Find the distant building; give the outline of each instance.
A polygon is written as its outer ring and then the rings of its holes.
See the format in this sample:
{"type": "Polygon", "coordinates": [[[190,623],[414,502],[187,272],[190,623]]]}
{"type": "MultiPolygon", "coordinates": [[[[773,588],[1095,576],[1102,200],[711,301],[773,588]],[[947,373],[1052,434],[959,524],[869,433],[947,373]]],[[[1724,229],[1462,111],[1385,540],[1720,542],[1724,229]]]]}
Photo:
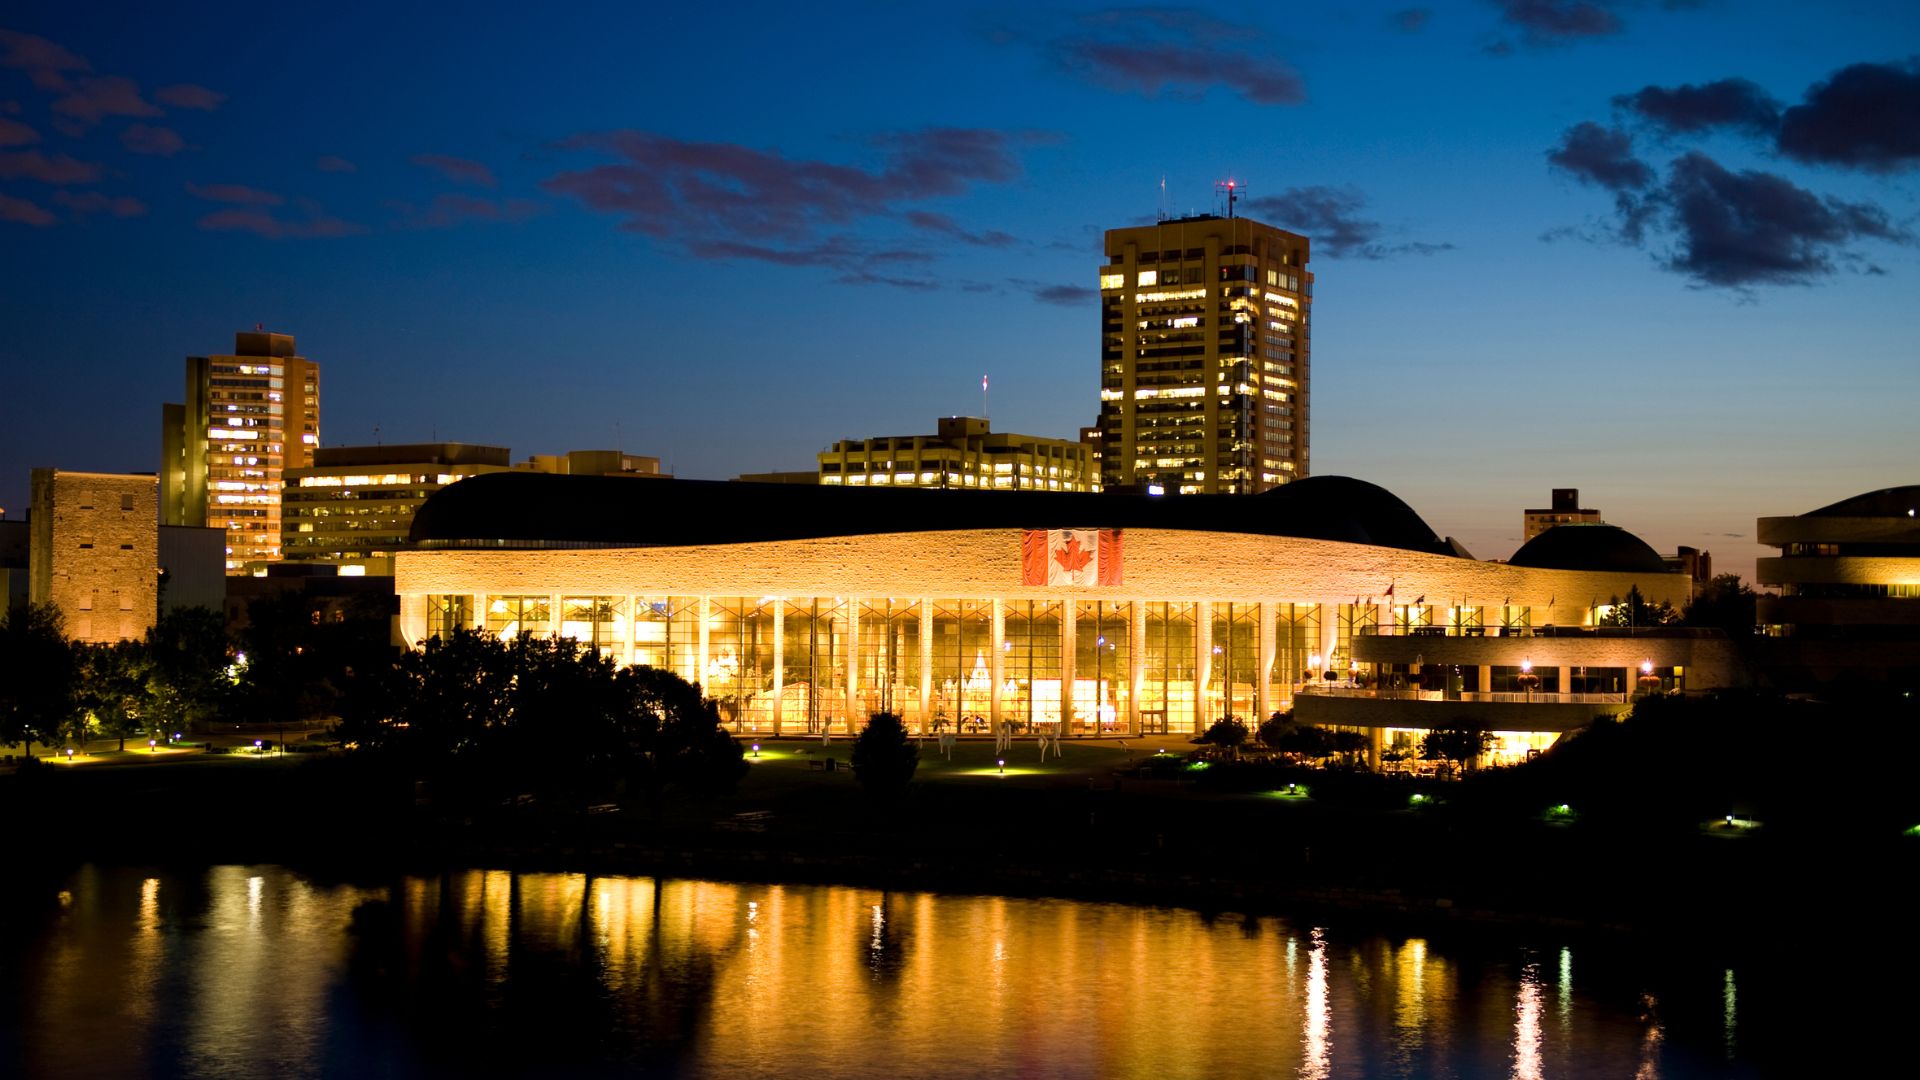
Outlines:
{"type": "Polygon", "coordinates": [[[0,603],[9,608],[16,603],[26,603],[28,598],[29,538],[28,523],[23,519],[9,521],[0,510],[0,603]]]}
{"type": "Polygon", "coordinates": [[[202,608],[217,612],[224,606],[228,580],[225,573],[226,537],[222,530],[204,527],[161,525],[158,532],[159,614],[162,618],[172,612],[189,608],[202,608]]]}
{"type": "Polygon", "coordinates": [[[563,454],[530,456],[528,460],[512,467],[517,470],[556,475],[620,476],[662,479],[671,478],[669,474],[662,472],[660,458],[632,454],[616,450],[575,450],[563,454]]]}
{"type": "Polygon", "coordinates": [[[1102,488],[1173,493],[1254,494],[1309,475],[1310,310],[1313,297],[1308,238],[1244,218],[1205,215],[1107,231],[1099,280],[1101,303],[1100,431],[1102,488]]]}
{"type": "Polygon", "coordinates": [[[31,473],[32,508],[29,517],[29,601],[59,609],[69,637],[86,642],[109,642],[142,637],[156,619],[158,574],[157,478],[151,475],[90,473],[38,468],[31,473]]]}
{"type": "Polygon", "coordinates": [[[161,524],[215,527],[227,536],[225,564],[227,574],[257,574],[282,557],[281,492],[284,470],[309,467],[319,442],[319,366],[295,354],[294,336],[261,331],[236,333],[234,354],[186,358],[185,403],[164,405],[162,422],[161,524]]]}
{"type": "Polygon", "coordinates": [[[957,416],[938,419],[936,434],[875,437],[840,441],[818,455],[820,485],[1082,492],[1098,490],[1098,477],[1092,468],[1089,447],[1082,442],[1031,435],[991,432],[987,419],[957,416]]]}
{"type": "Polygon", "coordinates": [[[1712,556],[1710,552],[1700,550],[1689,546],[1680,546],[1674,555],[1662,555],[1663,560],[1671,571],[1688,574],[1697,588],[1712,580],[1713,574],[1712,556]]]}
{"type": "Polygon", "coordinates": [[[1907,689],[1920,689],[1920,484],[1870,492],[1797,516],[1760,518],[1757,523],[1758,541],[1780,549],[1780,555],[1756,561],[1756,580],[1762,585],[1777,586],[1780,594],[1759,596],[1756,616],[1765,634],[1776,639],[1771,668],[1786,685],[1819,686],[1844,681],[1892,682],[1907,689]]]}
{"type": "Polygon", "coordinates": [[[432,492],[470,476],[512,468],[509,448],[455,443],[319,448],[311,467],[286,470],[282,523],[282,548],[287,561],[335,563],[344,575],[392,575],[392,553],[405,544],[415,511],[432,492]]]}
{"type": "Polygon", "coordinates": [[[389,638],[397,644],[395,617],[398,609],[391,576],[341,575],[336,564],[283,562],[270,567],[264,575],[230,578],[224,602],[225,624],[230,635],[240,632],[250,625],[250,605],[257,600],[298,596],[311,618],[317,622],[343,622],[356,617],[386,618],[389,638]]]}
{"type": "Polygon", "coordinates": [[[1561,524],[1604,524],[1601,514],[1597,509],[1581,508],[1578,489],[1552,489],[1551,508],[1527,509],[1523,511],[1523,542],[1532,540],[1549,529],[1561,524]]]}
{"type": "Polygon", "coordinates": [[[819,472],[796,470],[741,474],[734,478],[736,482],[785,484],[815,485],[819,483],[819,472]]]}

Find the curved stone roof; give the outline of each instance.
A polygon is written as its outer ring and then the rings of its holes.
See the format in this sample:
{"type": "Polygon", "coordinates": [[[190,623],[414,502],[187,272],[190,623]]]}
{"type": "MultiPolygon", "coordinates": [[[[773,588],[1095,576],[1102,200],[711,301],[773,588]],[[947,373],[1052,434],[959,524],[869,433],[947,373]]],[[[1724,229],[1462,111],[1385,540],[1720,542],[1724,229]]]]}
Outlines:
{"type": "Polygon", "coordinates": [[[1806,516],[1829,517],[1911,517],[1920,506],[1920,485],[1910,485],[1879,490],[1858,495],[1810,512],[1806,516]]]}
{"type": "Polygon", "coordinates": [[[415,515],[410,540],[423,547],[686,546],[821,538],[886,533],[993,528],[1151,528],[1228,532],[1350,542],[1442,554],[1455,554],[1403,501],[1375,485],[1345,477],[1313,477],[1253,497],[1217,495],[1151,496],[1040,492],[958,491],[746,483],[502,472],[468,478],[432,494],[415,515]]]}
{"type": "Polygon", "coordinates": [[[1638,537],[1616,526],[1596,523],[1570,523],[1555,526],[1524,544],[1508,561],[1511,565],[1540,569],[1637,573],[1667,573],[1666,563],[1655,550],[1638,537]]]}

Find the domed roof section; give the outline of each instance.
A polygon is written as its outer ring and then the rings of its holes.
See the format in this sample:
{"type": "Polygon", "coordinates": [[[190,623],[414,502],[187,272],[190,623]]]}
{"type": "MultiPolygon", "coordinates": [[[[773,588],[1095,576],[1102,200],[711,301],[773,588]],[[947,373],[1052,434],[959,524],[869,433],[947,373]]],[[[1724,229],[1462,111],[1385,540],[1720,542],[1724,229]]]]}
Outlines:
{"type": "Polygon", "coordinates": [[[1412,550],[1435,551],[1446,550],[1446,545],[1423,519],[1405,502],[1379,485],[1346,476],[1312,476],[1271,489],[1258,497],[1286,507],[1290,513],[1341,525],[1351,533],[1341,539],[1412,550]]]}
{"type": "Polygon", "coordinates": [[[1914,517],[1920,508],[1920,485],[1910,485],[1879,490],[1858,495],[1810,512],[1804,516],[1827,517],[1914,517]]]}
{"type": "Polygon", "coordinates": [[[1524,544],[1509,560],[1510,565],[1542,569],[1636,573],[1662,573],[1668,571],[1665,562],[1655,550],[1638,537],[1616,526],[1596,523],[1570,523],[1555,526],[1524,544]]]}

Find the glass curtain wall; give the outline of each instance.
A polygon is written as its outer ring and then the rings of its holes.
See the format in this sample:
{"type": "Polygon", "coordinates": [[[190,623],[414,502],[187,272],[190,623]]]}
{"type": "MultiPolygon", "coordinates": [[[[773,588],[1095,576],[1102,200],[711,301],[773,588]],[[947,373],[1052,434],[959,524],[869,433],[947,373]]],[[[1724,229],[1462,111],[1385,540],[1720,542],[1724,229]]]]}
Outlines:
{"type": "Polygon", "coordinates": [[[672,598],[643,596],[634,598],[633,611],[633,647],[631,663],[658,668],[671,668],[673,661],[670,648],[674,606],[672,598]]]}
{"type": "Polygon", "coordinates": [[[1128,734],[1129,705],[1131,697],[1131,626],[1133,605],[1128,602],[1081,600],[1075,602],[1075,643],[1073,712],[1069,729],[1072,734],[1128,734]]]}
{"type": "Polygon", "coordinates": [[[781,704],[785,733],[850,732],[847,704],[846,683],[849,653],[849,614],[847,602],[839,598],[813,598],[783,603],[783,688],[781,704]]]}
{"type": "Polygon", "coordinates": [[[949,731],[968,734],[988,733],[991,726],[992,670],[992,639],[991,602],[982,600],[939,599],[933,601],[933,693],[931,729],[935,734],[949,731]]]}
{"type": "Polygon", "coordinates": [[[471,612],[472,598],[464,594],[436,594],[428,596],[426,635],[430,637],[451,637],[455,631],[471,624],[471,612]]]}
{"type": "Polygon", "coordinates": [[[500,639],[510,639],[523,633],[543,638],[552,632],[550,596],[544,595],[489,596],[487,610],[487,630],[500,639]]]}
{"type": "Polygon", "coordinates": [[[1217,602],[1211,605],[1211,661],[1208,685],[1208,711],[1203,720],[1208,724],[1226,717],[1236,717],[1251,730],[1257,727],[1262,718],[1256,716],[1256,688],[1258,684],[1259,640],[1258,606],[1250,603],[1217,602]]]}
{"type": "Polygon", "coordinates": [[[773,731],[772,673],[775,603],[771,598],[717,597],[708,599],[708,650],[703,686],[718,708],[723,724],[737,733],[773,731]]]}
{"type": "Polygon", "coordinates": [[[1320,605],[1284,603],[1274,605],[1275,637],[1274,692],[1271,698],[1275,702],[1291,699],[1297,687],[1309,680],[1318,678],[1319,672],[1312,670],[1309,661],[1319,648],[1321,613],[1320,605]]]}
{"type": "Polygon", "coordinates": [[[1017,600],[1005,603],[1003,658],[1002,716],[1013,721],[1016,732],[1034,731],[1034,725],[1055,725],[1049,730],[1056,730],[1061,718],[1061,602],[1017,600]]]}
{"type": "Polygon", "coordinates": [[[1195,627],[1196,609],[1193,603],[1147,602],[1145,606],[1144,670],[1141,684],[1139,708],[1142,733],[1188,732],[1192,729],[1195,703],[1196,643],[1195,627]]]}
{"type": "Polygon", "coordinates": [[[567,596],[562,598],[559,637],[572,639],[600,654],[617,656],[626,636],[626,618],[627,598],[620,596],[567,596]]]}
{"type": "MultiPolygon", "coordinates": [[[[877,599],[860,602],[857,692],[865,714],[885,711],[899,714],[910,732],[921,733],[925,730],[920,710],[919,693],[921,659],[919,602],[909,600],[877,599]]],[[[864,726],[866,714],[855,718],[856,726],[864,726]]]]}

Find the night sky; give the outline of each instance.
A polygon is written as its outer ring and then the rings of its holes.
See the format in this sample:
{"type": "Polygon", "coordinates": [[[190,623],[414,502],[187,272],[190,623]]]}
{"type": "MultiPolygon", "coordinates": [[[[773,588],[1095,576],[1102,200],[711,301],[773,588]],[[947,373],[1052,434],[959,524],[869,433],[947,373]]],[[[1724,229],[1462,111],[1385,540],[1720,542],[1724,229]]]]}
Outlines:
{"type": "Polygon", "coordinates": [[[812,466],[812,454],[838,438],[931,431],[935,415],[980,412],[984,372],[994,428],[1070,437],[1097,414],[1097,274],[1101,230],[1215,207],[1215,180],[1243,181],[1246,214],[1311,236],[1316,277],[1312,470],[1380,482],[1482,557],[1506,557],[1519,542],[1520,512],[1562,485],[1659,548],[1709,547],[1723,570],[1751,573],[1755,516],[1802,512],[1865,490],[1920,481],[1920,206],[1920,5],[1527,0],[1449,5],[1245,5],[1188,9],[1029,5],[447,5],[195,5],[190,13],[30,1],[0,15],[0,506],[23,508],[32,466],[148,472],[158,467],[160,403],[182,397],[182,356],[230,351],[235,329],[288,331],[323,369],[323,443],[468,440],[528,454],[618,446],[697,479],[812,466]]]}

